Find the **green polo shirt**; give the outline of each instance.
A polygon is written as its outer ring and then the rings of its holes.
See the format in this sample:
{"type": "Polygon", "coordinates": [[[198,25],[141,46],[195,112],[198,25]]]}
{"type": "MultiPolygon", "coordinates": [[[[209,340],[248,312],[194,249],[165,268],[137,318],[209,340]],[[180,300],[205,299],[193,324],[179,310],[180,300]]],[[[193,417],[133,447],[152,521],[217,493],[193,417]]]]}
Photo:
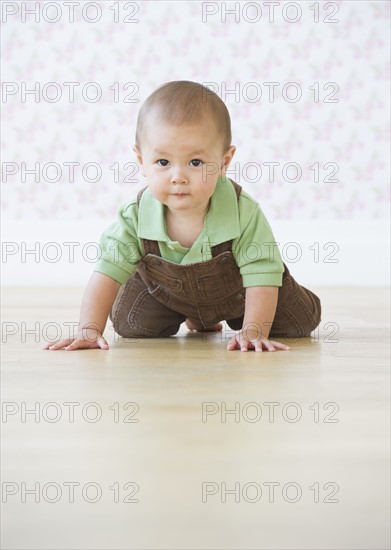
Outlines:
{"type": "Polygon", "coordinates": [[[145,253],[141,239],[157,240],[161,255],[165,259],[181,265],[196,263],[211,259],[211,246],[233,239],[232,251],[242,276],[244,287],[259,286],[282,286],[282,276],[284,269],[282,259],[269,224],[258,203],[242,189],[238,202],[234,187],[227,177],[218,179],[215,191],[211,198],[210,207],[205,217],[203,229],[191,248],[184,247],[177,241],[172,241],[167,234],[165,219],[165,206],[153,197],[148,188],[143,192],[139,207],[136,199],[122,206],[119,211],[117,220],[105,230],[99,241],[101,256],[96,265],[94,271],[100,272],[112,278],[121,284],[125,283],[136,270],[138,263],[145,253]]]}

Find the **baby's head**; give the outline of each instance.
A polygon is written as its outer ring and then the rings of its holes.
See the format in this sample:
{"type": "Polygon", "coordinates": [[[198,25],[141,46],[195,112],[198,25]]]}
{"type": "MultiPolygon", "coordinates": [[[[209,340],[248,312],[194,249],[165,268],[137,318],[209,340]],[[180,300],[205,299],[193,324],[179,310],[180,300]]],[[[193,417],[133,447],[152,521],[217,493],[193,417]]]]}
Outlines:
{"type": "Polygon", "coordinates": [[[173,213],[179,210],[184,210],[195,216],[205,213],[219,177],[223,177],[235,152],[235,147],[231,145],[231,127],[228,109],[221,99],[213,92],[199,83],[188,81],[173,81],[165,84],[153,92],[143,103],[138,116],[135,144],[133,148],[152,194],[173,213]]]}

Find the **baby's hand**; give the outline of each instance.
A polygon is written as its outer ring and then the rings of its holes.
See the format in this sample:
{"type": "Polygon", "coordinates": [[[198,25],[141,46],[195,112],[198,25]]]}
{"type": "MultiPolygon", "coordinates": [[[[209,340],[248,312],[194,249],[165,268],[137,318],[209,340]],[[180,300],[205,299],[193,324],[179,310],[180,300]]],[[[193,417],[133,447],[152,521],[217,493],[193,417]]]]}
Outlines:
{"type": "Polygon", "coordinates": [[[286,345],[273,340],[269,340],[266,338],[261,337],[256,339],[245,338],[243,335],[243,331],[241,331],[232,337],[229,342],[227,346],[227,351],[232,351],[238,349],[241,351],[247,351],[250,349],[255,349],[255,351],[262,352],[264,347],[268,351],[274,352],[277,349],[285,350],[289,350],[291,348],[286,345]]]}
{"type": "Polygon", "coordinates": [[[79,349],[109,349],[108,343],[98,330],[91,328],[87,328],[79,331],[74,338],[62,339],[52,343],[48,343],[41,349],[58,350],[65,348],[66,351],[71,351],[79,349]]]}

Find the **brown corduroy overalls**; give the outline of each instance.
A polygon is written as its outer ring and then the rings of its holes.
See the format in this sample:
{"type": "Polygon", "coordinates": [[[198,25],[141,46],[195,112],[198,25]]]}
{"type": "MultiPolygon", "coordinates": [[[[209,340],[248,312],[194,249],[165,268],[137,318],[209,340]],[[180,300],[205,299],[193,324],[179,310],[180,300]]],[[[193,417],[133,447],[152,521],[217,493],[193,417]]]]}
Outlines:
{"type": "MultiPolygon", "coordinates": [[[[232,252],[232,240],[211,247],[212,259],[205,261],[185,265],[177,264],[162,258],[157,241],[142,239],[146,255],[141,259],[135,272],[119,290],[110,314],[114,329],[119,335],[128,338],[168,337],[177,333],[181,324],[188,318],[197,319],[207,328],[223,320],[235,331],[242,328],[245,305],[245,290],[240,272],[232,252]]],[[[279,288],[277,308],[268,338],[275,337],[295,338],[309,336],[321,321],[321,303],[316,295],[295,281],[284,262],[284,270],[282,284],[279,288]]],[[[241,186],[231,180],[239,200],[241,186]]],[[[141,196],[146,187],[138,193],[137,200],[139,205],[141,196]]],[[[265,327],[258,327],[264,334],[265,327]]]]}

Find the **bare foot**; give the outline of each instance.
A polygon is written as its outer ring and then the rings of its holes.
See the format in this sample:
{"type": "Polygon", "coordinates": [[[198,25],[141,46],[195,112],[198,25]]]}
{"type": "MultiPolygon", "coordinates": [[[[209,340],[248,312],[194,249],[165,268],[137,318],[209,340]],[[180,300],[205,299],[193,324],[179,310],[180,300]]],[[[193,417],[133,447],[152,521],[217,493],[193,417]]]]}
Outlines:
{"type": "Polygon", "coordinates": [[[185,323],[188,328],[192,331],[203,332],[210,332],[221,331],[223,327],[222,328],[222,323],[218,323],[205,328],[200,321],[191,319],[186,319],[185,323]]]}

